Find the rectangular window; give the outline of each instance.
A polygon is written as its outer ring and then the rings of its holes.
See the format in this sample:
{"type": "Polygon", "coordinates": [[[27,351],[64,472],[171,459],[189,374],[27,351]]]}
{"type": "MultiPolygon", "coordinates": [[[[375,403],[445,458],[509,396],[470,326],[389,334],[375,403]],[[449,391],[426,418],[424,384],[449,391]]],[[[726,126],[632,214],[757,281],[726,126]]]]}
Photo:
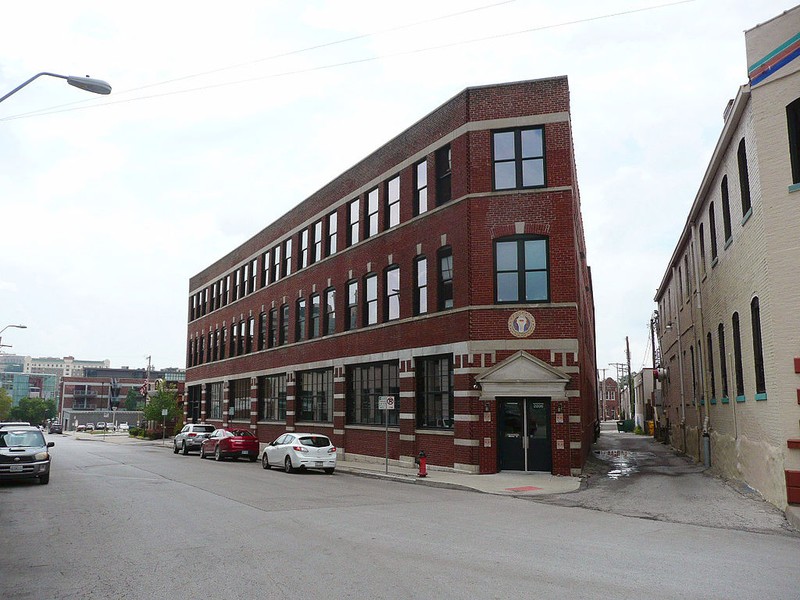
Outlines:
{"type": "Polygon", "coordinates": [[[427,261],[426,257],[418,257],[414,263],[414,303],[413,310],[415,315],[425,314],[428,310],[427,297],[427,261]]]}
{"type": "Polygon", "coordinates": [[[298,421],[332,422],[333,418],[333,370],[328,368],[323,370],[299,372],[297,380],[297,393],[298,421]]]}
{"type": "Polygon", "coordinates": [[[732,233],[731,219],[728,188],[727,179],[727,175],[722,177],[721,188],[721,195],[723,216],[724,236],[725,242],[727,242],[731,239],[732,233]]]}
{"type": "Polygon", "coordinates": [[[219,358],[219,339],[220,333],[218,329],[213,332],[212,341],[212,361],[217,361],[219,358]]]}
{"type": "Polygon", "coordinates": [[[227,339],[228,333],[226,328],[222,326],[221,333],[219,344],[219,354],[220,360],[224,359],[226,354],[226,350],[228,341],[227,339]]]}
{"type": "Polygon", "coordinates": [[[274,308],[270,310],[269,317],[269,324],[268,347],[271,348],[278,346],[278,333],[279,329],[278,316],[278,309],[274,308]]]}
{"type": "Polygon", "coordinates": [[[437,254],[439,267],[438,272],[438,309],[443,310],[453,308],[454,304],[453,295],[453,261],[451,247],[440,248],[437,254]]]}
{"type": "Polygon", "coordinates": [[[286,401],[287,397],[286,388],[286,374],[276,375],[262,376],[258,378],[258,416],[259,420],[272,421],[285,421],[286,417],[286,401]]]}
{"type": "Polygon", "coordinates": [[[360,206],[359,198],[349,203],[348,208],[348,245],[350,246],[356,244],[360,239],[359,225],[360,209],[359,204],[360,206]]]}
{"type": "Polygon", "coordinates": [[[365,294],[364,317],[364,322],[365,326],[373,325],[378,322],[378,284],[377,275],[372,274],[365,277],[365,294]]]}
{"type": "Polygon", "coordinates": [[[386,269],[385,280],[385,309],[384,320],[387,321],[398,319],[400,315],[400,299],[399,295],[400,289],[400,269],[396,266],[386,269]]]}
{"type": "Polygon", "coordinates": [[[215,282],[212,287],[211,296],[211,310],[213,311],[218,308],[217,304],[218,296],[218,290],[217,292],[218,283],[215,282]]]}
{"type": "Polygon", "coordinates": [[[214,383],[206,384],[206,402],[208,407],[207,412],[207,419],[218,420],[222,419],[223,386],[223,382],[216,382],[214,383]]]}
{"type": "Polygon", "coordinates": [[[495,242],[495,291],[497,303],[510,302],[549,302],[549,251],[547,238],[536,236],[525,236],[523,237],[503,238],[495,242]]]}
{"type": "Polygon", "coordinates": [[[266,312],[261,312],[259,316],[259,331],[257,349],[259,350],[263,350],[266,348],[267,334],[267,316],[266,312]]]}
{"type": "Polygon", "coordinates": [[[325,317],[324,321],[325,323],[324,334],[329,335],[335,333],[336,329],[335,288],[330,288],[325,291],[325,317]]]}
{"type": "Polygon", "coordinates": [[[397,362],[388,362],[348,367],[347,372],[347,395],[346,399],[347,419],[347,424],[376,425],[385,425],[384,414],[388,412],[388,425],[397,427],[400,403],[399,392],[399,368],[397,362]],[[391,396],[395,396],[395,409],[388,411],[378,408],[380,396],[391,396]]]}
{"type": "Polygon", "coordinates": [[[273,283],[279,280],[280,278],[281,252],[281,247],[280,245],[273,248],[272,253],[272,275],[271,279],[273,283]]]}
{"type": "Polygon", "coordinates": [[[232,418],[235,420],[250,420],[251,403],[250,396],[250,378],[232,380],[229,385],[233,393],[232,404],[234,409],[232,418]]]}
{"type": "Polygon", "coordinates": [[[721,391],[723,399],[729,397],[728,391],[727,370],[725,342],[724,327],[721,322],[718,327],[718,338],[720,363],[720,369],[722,389],[721,391]]]}
{"type": "Polygon", "coordinates": [[[685,289],[686,297],[686,301],[689,301],[691,297],[691,279],[689,263],[688,259],[688,255],[684,255],[684,270],[686,277],[686,284],[685,289]]]}
{"type": "Polygon", "coordinates": [[[309,229],[304,229],[300,235],[299,265],[300,269],[307,267],[309,264],[309,229]]]}
{"type": "Polygon", "coordinates": [[[762,394],[766,392],[761,326],[760,321],[760,311],[759,298],[755,297],[751,302],[751,321],[753,341],[753,350],[755,374],[756,393],[762,394]]]}
{"type": "Polygon", "coordinates": [[[266,287],[269,283],[270,259],[269,251],[265,251],[262,255],[261,261],[262,261],[261,283],[261,287],[266,287]]]}
{"type": "Polygon", "coordinates": [[[734,312],[732,316],[732,327],[734,350],[734,364],[735,372],[736,394],[737,397],[744,396],[743,365],[742,364],[742,352],[740,334],[740,328],[738,312],[734,312]]]}
{"type": "Polygon", "coordinates": [[[247,324],[247,332],[245,352],[247,353],[251,353],[254,347],[255,331],[255,317],[249,317],[247,324]]]}
{"type": "Polygon", "coordinates": [[[543,127],[493,132],[494,186],[494,190],[515,189],[541,187],[545,186],[544,131],[543,127]]]}
{"type": "Polygon", "coordinates": [[[242,319],[239,323],[239,333],[237,343],[237,355],[242,355],[245,351],[247,343],[248,331],[247,322],[242,319]]]}
{"type": "Polygon", "coordinates": [[[317,221],[313,227],[313,249],[311,258],[311,262],[317,262],[323,258],[322,250],[323,248],[323,232],[322,234],[323,225],[322,221],[317,221]]]}
{"type": "Polygon", "coordinates": [[[396,226],[400,223],[400,177],[396,176],[388,181],[386,187],[386,221],[387,229],[396,226]]]}
{"type": "Polygon", "coordinates": [[[751,209],[751,200],[747,157],[744,137],[739,144],[737,152],[737,159],[739,175],[740,191],[742,211],[743,218],[751,209]]]}
{"type": "Polygon", "coordinates": [[[230,330],[230,339],[229,356],[232,357],[237,356],[238,341],[238,336],[239,328],[236,323],[231,323],[230,330]]]}
{"type": "Polygon", "coordinates": [[[414,215],[418,215],[427,212],[428,208],[427,189],[428,189],[427,176],[427,161],[424,160],[414,166],[414,215]]]}
{"type": "Polygon", "coordinates": [[[346,330],[352,330],[357,328],[358,300],[358,286],[357,281],[352,281],[347,284],[347,313],[346,330]]]}
{"type": "Polygon", "coordinates": [[[240,296],[242,282],[241,281],[241,270],[237,269],[235,272],[235,282],[233,290],[233,301],[237,301],[240,296]]]}
{"type": "Polygon", "coordinates": [[[437,428],[452,429],[454,421],[454,395],[452,357],[446,356],[418,358],[415,365],[417,398],[417,427],[424,428],[437,428]]]}
{"type": "Polygon", "coordinates": [[[705,249],[704,228],[703,224],[700,224],[699,231],[699,239],[700,257],[701,271],[704,276],[706,272],[705,255],[705,249]]]}
{"type": "Polygon", "coordinates": [[[787,106],[786,110],[790,160],[791,164],[792,178],[792,183],[796,184],[800,183],[800,97],[787,106]]]}
{"type": "Polygon", "coordinates": [[[283,248],[284,248],[283,271],[282,276],[285,277],[289,276],[292,272],[292,239],[290,238],[284,241],[283,248]]]}
{"type": "Polygon", "coordinates": [[[289,304],[285,304],[281,306],[281,324],[279,338],[280,345],[288,344],[289,338],[289,304]]]}
{"type": "Polygon", "coordinates": [[[256,290],[256,286],[258,267],[258,259],[252,259],[250,267],[250,284],[249,289],[251,294],[256,290]]]}
{"type": "Polygon", "coordinates": [[[243,274],[242,279],[242,290],[241,297],[246,296],[250,291],[249,282],[250,284],[249,269],[249,264],[247,264],[242,267],[243,274]]]}
{"type": "Polygon", "coordinates": [[[306,299],[298,299],[296,307],[296,330],[295,341],[301,341],[306,339],[306,299]]]}
{"type": "Polygon", "coordinates": [[[329,256],[335,254],[337,250],[337,213],[335,212],[328,215],[328,223],[327,242],[326,255],[329,256]]]}
{"type": "Polygon", "coordinates": [[[378,218],[379,214],[378,191],[377,188],[368,192],[367,197],[366,233],[365,238],[371,237],[375,235],[379,232],[379,223],[378,218]]]}
{"type": "Polygon", "coordinates": [[[320,297],[317,293],[311,296],[311,301],[310,306],[311,308],[309,334],[309,338],[315,338],[320,336],[320,328],[321,324],[320,317],[320,297]]]}
{"type": "Polygon", "coordinates": [[[435,156],[436,184],[436,205],[439,206],[451,200],[451,178],[452,174],[451,153],[451,149],[449,145],[436,151],[435,156]]]}
{"type": "Polygon", "coordinates": [[[714,202],[711,202],[709,206],[709,232],[711,245],[712,267],[714,266],[713,261],[718,257],[717,240],[715,218],[714,202]]]}

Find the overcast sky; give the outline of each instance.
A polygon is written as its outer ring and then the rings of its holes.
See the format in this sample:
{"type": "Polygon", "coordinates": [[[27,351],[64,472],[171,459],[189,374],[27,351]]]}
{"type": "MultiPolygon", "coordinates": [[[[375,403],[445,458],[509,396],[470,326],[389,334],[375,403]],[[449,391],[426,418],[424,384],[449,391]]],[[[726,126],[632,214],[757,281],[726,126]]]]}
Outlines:
{"type": "Polygon", "coordinates": [[[652,302],[722,127],[725,104],[748,79],[743,32],[794,6],[789,0],[604,1],[479,0],[378,2],[338,1],[119,2],[76,0],[8,3],[0,27],[0,97],[40,71],[105,79],[114,87],[110,96],[96,96],[43,76],[0,104],[0,326],[25,323],[27,330],[8,329],[2,334],[3,352],[111,361],[112,366],[144,367],[150,355],[155,367],[185,367],[188,279],[262,229],[332,179],[466,87],[563,75],[569,77],[574,140],[589,262],[593,272],[596,309],[598,369],[625,360],[625,337],[630,336],[632,370],[650,365],[649,320],[656,306],[652,302]]]}

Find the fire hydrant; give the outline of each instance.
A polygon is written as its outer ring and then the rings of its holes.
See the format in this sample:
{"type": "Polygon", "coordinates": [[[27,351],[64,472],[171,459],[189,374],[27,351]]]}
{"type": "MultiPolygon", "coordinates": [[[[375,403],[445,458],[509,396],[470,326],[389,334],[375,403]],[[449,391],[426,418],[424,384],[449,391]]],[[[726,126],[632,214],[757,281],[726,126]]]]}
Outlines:
{"type": "Polygon", "coordinates": [[[417,461],[419,468],[418,477],[427,477],[427,461],[425,452],[421,451],[417,457],[417,461]]]}

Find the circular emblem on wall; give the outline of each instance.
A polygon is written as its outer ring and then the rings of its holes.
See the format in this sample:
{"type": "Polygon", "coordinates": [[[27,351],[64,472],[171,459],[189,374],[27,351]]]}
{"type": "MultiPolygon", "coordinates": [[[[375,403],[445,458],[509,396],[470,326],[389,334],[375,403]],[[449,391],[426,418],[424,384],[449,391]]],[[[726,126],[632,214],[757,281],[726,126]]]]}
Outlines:
{"type": "Polygon", "coordinates": [[[532,334],[535,329],[535,319],[529,312],[522,310],[513,313],[508,320],[508,328],[511,334],[517,337],[527,337],[532,334]]]}

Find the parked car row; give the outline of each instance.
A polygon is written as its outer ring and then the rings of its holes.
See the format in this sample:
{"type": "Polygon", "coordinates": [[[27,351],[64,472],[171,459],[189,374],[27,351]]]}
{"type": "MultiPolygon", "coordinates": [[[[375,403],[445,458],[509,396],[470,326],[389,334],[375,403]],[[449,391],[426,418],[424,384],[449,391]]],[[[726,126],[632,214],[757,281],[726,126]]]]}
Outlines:
{"type": "MultiPolygon", "coordinates": [[[[266,446],[261,456],[261,464],[264,469],[275,467],[282,468],[288,473],[309,469],[320,469],[329,474],[334,473],[336,466],[337,450],[328,437],[322,434],[310,433],[286,432],[266,446]]],[[[191,451],[198,450],[202,459],[213,456],[215,460],[246,458],[252,463],[258,459],[260,443],[258,439],[250,430],[238,428],[215,428],[207,424],[187,424],[173,439],[173,453],[186,455],[191,451]]]]}

